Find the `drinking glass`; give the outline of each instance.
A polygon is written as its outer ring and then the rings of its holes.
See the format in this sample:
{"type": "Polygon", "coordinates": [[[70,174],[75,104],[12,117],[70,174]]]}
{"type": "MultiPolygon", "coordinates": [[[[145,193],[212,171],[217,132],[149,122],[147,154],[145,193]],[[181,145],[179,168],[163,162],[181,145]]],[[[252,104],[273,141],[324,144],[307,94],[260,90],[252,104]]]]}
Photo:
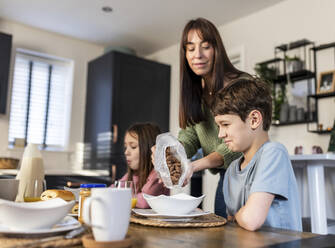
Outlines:
{"type": "Polygon", "coordinates": [[[42,192],[46,190],[46,181],[44,180],[37,179],[30,182],[29,182],[25,185],[24,196],[24,201],[27,202],[33,202],[42,200],[40,198],[42,192]]]}
{"type": "Polygon", "coordinates": [[[131,190],[132,195],[131,206],[132,208],[136,208],[135,207],[137,203],[137,194],[136,183],[135,185],[134,181],[115,181],[114,183],[114,187],[119,188],[130,188],[131,190]]]}

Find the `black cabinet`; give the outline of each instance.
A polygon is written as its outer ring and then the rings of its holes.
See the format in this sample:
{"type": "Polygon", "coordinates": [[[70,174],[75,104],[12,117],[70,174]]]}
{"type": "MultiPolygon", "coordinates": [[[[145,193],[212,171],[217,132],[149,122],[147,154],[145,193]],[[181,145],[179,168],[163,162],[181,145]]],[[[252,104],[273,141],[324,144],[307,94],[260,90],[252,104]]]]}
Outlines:
{"type": "Polygon", "coordinates": [[[157,123],[165,133],[169,128],[170,84],[170,66],[141,58],[131,55],[113,51],[106,54],[88,63],[88,69],[86,104],[85,129],[84,141],[86,145],[86,159],[84,167],[88,169],[110,169],[112,164],[117,166],[116,179],[124,174],[126,170],[126,166],[123,156],[123,139],[125,131],[130,125],[136,122],[146,122],[148,121],[157,123]]]}
{"type": "Polygon", "coordinates": [[[86,183],[103,183],[107,185],[107,186],[111,185],[111,178],[106,176],[88,176],[60,175],[45,175],[46,185],[47,185],[47,189],[64,189],[64,186],[67,186],[67,182],[70,182],[75,183],[78,185],[86,183]]]}
{"type": "Polygon", "coordinates": [[[0,114],[5,114],[6,112],[7,95],[8,87],[9,69],[10,65],[10,61],[12,44],[12,36],[7,34],[3,33],[0,32],[0,114]]]}
{"type": "MultiPolygon", "coordinates": [[[[108,186],[112,184],[111,178],[107,176],[92,176],[72,175],[65,174],[63,175],[50,175],[46,174],[45,177],[47,189],[64,189],[64,186],[67,186],[67,182],[71,182],[76,184],[78,185],[86,183],[103,183],[107,185],[108,186]]],[[[9,175],[0,175],[0,179],[7,179],[14,178],[17,176],[16,175],[9,175]]]]}

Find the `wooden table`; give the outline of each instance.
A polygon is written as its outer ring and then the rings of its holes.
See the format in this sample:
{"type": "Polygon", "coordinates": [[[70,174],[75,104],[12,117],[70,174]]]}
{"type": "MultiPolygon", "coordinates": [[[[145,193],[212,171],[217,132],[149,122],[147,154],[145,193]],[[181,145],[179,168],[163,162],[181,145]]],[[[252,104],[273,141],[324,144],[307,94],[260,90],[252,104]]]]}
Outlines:
{"type": "MultiPolygon", "coordinates": [[[[220,227],[206,228],[177,228],[155,227],[145,226],[137,224],[129,224],[128,234],[133,239],[132,248],[191,248],[195,247],[216,248],[227,247],[231,248],[240,247],[246,248],[265,247],[276,248],[309,247],[313,248],[318,247],[333,247],[330,245],[335,245],[335,235],[321,235],[310,233],[296,232],[270,228],[263,228],[256,232],[248,232],[232,222],[220,227]]],[[[21,247],[19,248],[27,247],[23,242],[31,242],[31,240],[23,240],[19,238],[8,238],[4,237],[0,242],[0,246],[21,247]]],[[[75,239],[66,241],[67,247],[78,248],[84,248],[80,241],[80,237],[75,239]]],[[[65,245],[64,240],[56,240],[48,243],[38,244],[42,247],[58,247],[65,245]]]]}
{"type": "MultiPolygon", "coordinates": [[[[299,242],[304,239],[308,240],[327,236],[322,236],[310,233],[287,231],[271,228],[263,228],[259,231],[255,232],[250,232],[233,223],[229,223],[221,227],[207,228],[165,228],[144,226],[136,224],[130,224],[128,234],[132,237],[134,242],[132,247],[137,248],[158,248],[162,247],[177,248],[200,247],[209,247],[213,248],[220,247],[266,247],[277,244],[282,244],[295,242],[299,242]]],[[[300,246],[301,247],[310,247],[308,246],[300,246]]],[[[287,246],[290,247],[297,247],[295,246],[287,246]]],[[[335,243],[335,237],[333,241],[335,243]]]]}

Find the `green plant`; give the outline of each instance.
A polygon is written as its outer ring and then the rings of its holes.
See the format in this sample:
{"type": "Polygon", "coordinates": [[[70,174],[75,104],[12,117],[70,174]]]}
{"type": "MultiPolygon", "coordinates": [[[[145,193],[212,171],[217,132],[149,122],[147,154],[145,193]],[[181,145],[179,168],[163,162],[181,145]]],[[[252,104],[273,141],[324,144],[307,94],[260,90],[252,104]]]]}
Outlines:
{"type": "Polygon", "coordinates": [[[273,67],[268,67],[268,65],[266,64],[257,64],[254,69],[259,77],[270,85],[272,93],[273,103],[273,119],[275,120],[279,120],[281,105],[285,102],[286,98],[286,89],[284,85],[278,88],[275,87],[274,80],[276,79],[277,75],[277,69],[273,67]]]}
{"type": "Polygon", "coordinates": [[[301,61],[301,59],[295,55],[294,57],[291,57],[287,55],[285,55],[285,59],[287,62],[292,61],[301,61]]]}
{"type": "Polygon", "coordinates": [[[270,67],[269,67],[265,64],[257,64],[255,68],[254,68],[258,76],[264,80],[268,81],[269,82],[273,81],[276,78],[277,74],[276,68],[270,67]]]}

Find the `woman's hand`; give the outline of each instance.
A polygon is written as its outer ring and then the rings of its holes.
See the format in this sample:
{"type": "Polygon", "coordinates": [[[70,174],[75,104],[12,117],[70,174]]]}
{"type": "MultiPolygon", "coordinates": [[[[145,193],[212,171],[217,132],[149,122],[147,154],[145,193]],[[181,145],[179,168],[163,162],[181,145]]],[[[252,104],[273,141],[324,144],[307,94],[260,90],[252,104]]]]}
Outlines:
{"type": "Polygon", "coordinates": [[[183,183],[182,187],[186,186],[190,181],[192,176],[194,172],[194,168],[191,162],[189,165],[189,167],[187,173],[185,177],[184,183],[183,183]]]}

